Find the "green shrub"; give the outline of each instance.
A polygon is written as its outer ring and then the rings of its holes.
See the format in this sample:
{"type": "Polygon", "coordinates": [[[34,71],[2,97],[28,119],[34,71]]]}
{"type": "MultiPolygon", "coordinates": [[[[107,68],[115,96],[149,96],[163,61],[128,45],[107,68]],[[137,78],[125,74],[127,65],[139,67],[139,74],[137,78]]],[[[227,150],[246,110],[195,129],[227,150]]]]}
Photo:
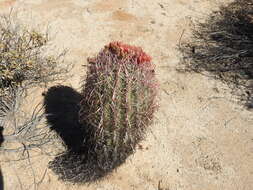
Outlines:
{"type": "Polygon", "coordinates": [[[4,136],[5,142],[0,149],[0,152],[17,154],[18,158],[25,151],[36,148],[41,148],[46,145],[53,143],[56,138],[54,134],[49,132],[49,127],[44,125],[45,119],[45,115],[43,111],[43,105],[39,104],[36,106],[32,100],[31,95],[27,90],[33,87],[40,85],[45,85],[50,82],[61,80],[69,75],[66,75],[69,70],[69,65],[64,64],[65,51],[57,55],[51,51],[52,47],[48,44],[50,40],[47,32],[42,33],[23,25],[13,14],[0,16],[0,126],[3,126],[5,132],[4,136]],[[14,148],[12,147],[14,142],[18,145],[14,148]]]}

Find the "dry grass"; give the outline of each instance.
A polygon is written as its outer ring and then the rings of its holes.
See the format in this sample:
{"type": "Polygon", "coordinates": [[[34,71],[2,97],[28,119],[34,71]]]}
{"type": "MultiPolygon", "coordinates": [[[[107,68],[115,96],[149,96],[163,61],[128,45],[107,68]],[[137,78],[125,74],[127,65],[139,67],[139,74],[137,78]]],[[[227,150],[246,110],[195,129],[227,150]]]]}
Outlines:
{"type": "Polygon", "coordinates": [[[59,143],[57,134],[51,131],[46,121],[46,115],[44,112],[44,105],[38,104],[35,108],[31,101],[27,105],[27,100],[31,98],[28,92],[29,89],[42,85],[46,87],[48,83],[63,80],[67,77],[71,64],[66,64],[64,59],[66,51],[56,54],[50,51],[49,43],[50,39],[48,33],[43,33],[30,28],[24,25],[13,15],[9,14],[0,16],[0,126],[4,128],[3,139],[4,141],[2,147],[0,147],[0,153],[7,158],[6,162],[26,160],[30,168],[34,179],[33,183],[34,189],[37,189],[38,184],[36,180],[36,174],[31,164],[32,150],[36,150],[41,154],[52,155],[48,148],[52,144],[54,147],[53,154],[58,150],[57,146],[59,143]]]}
{"type": "Polygon", "coordinates": [[[40,149],[44,152],[43,148],[45,144],[46,145],[52,144],[56,139],[55,134],[51,133],[48,126],[46,124],[45,115],[43,110],[43,106],[39,104],[35,108],[31,113],[27,113],[27,112],[23,110],[25,102],[26,94],[25,90],[20,88],[16,88],[9,92],[9,96],[5,96],[5,97],[1,99],[0,106],[0,123],[4,128],[8,132],[5,132],[4,139],[4,146],[0,150],[1,151],[7,153],[21,153],[25,150],[40,149]],[[15,147],[11,146],[15,143],[15,147]]]}
{"type": "MultiPolygon", "coordinates": [[[[47,51],[49,39],[48,33],[42,33],[29,28],[21,23],[13,14],[0,16],[0,125],[3,126],[5,131],[8,131],[8,135],[3,136],[6,142],[5,146],[8,141],[16,141],[23,145],[19,148],[16,148],[15,151],[29,149],[35,147],[37,148],[50,141],[50,138],[47,138],[43,135],[46,135],[47,127],[39,128],[45,120],[45,115],[43,112],[43,106],[39,106],[30,113],[27,113],[22,110],[24,106],[24,99],[28,98],[27,90],[35,86],[42,85],[46,85],[50,82],[63,79],[69,70],[69,67],[61,67],[64,60],[65,51],[57,55],[49,55],[47,51]]],[[[4,148],[1,151],[12,151],[4,148]]]]}
{"type": "Polygon", "coordinates": [[[184,71],[192,71],[202,73],[208,72],[212,76],[222,81],[230,86],[234,93],[239,94],[242,101],[250,103],[252,101],[253,85],[252,80],[253,82],[253,4],[251,0],[237,0],[225,7],[221,7],[219,11],[213,12],[204,23],[199,23],[195,26],[192,39],[188,42],[183,44],[180,48],[184,56],[184,60],[183,62],[185,66],[184,71]]]}

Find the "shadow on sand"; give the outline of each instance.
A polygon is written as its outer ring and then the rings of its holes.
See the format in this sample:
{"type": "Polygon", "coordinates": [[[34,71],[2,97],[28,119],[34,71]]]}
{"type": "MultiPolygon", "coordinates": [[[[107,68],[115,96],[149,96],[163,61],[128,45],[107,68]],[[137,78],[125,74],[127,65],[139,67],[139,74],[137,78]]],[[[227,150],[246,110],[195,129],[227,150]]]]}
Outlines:
{"type": "MultiPolygon", "coordinates": [[[[80,107],[81,95],[73,89],[69,87],[65,86],[54,86],[49,89],[44,95],[44,100],[45,112],[47,115],[47,121],[50,126],[51,130],[55,131],[59,135],[66,146],[66,151],[62,153],[57,156],[53,160],[49,162],[49,168],[53,170],[58,176],[61,180],[70,182],[75,183],[83,183],[87,182],[89,183],[100,179],[106,175],[113,170],[113,168],[103,169],[97,164],[96,154],[94,154],[92,147],[94,146],[89,139],[90,135],[89,134],[87,125],[81,125],[79,122],[78,115],[80,107]]],[[[118,166],[121,164],[119,162],[118,166]]]]}
{"type": "Polygon", "coordinates": [[[47,115],[47,121],[50,125],[51,130],[54,130],[62,139],[68,150],[76,152],[80,149],[85,137],[85,129],[78,121],[78,113],[80,108],[79,103],[81,99],[81,95],[73,89],[69,87],[65,86],[55,86],[51,87],[45,95],[44,102],[45,108],[45,112],[47,115]]]}

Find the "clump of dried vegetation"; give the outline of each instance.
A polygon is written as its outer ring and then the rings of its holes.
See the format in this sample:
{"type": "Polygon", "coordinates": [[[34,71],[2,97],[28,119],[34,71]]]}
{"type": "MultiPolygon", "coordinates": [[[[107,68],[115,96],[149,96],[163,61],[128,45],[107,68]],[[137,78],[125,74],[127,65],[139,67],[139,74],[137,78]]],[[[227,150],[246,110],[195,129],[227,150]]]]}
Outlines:
{"type": "Polygon", "coordinates": [[[43,33],[30,28],[19,21],[17,17],[12,14],[9,15],[1,15],[0,18],[0,124],[4,129],[4,141],[3,145],[0,149],[0,152],[8,154],[13,153],[19,156],[14,159],[25,159],[29,158],[29,150],[34,149],[42,149],[43,146],[54,142],[55,134],[50,133],[49,127],[46,126],[46,121],[43,109],[43,105],[39,104],[34,108],[31,101],[27,105],[27,98],[29,98],[28,90],[39,85],[45,86],[50,82],[64,79],[71,65],[65,67],[63,66],[65,51],[55,55],[50,52],[48,32],[43,33]]]}
{"type": "Polygon", "coordinates": [[[221,7],[219,11],[213,12],[205,22],[197,24],[194,29],[192,37],[190,41],[181,45],[180,49],[183,53],[185,66],[184,71],[192,71],[202,73],[208,72],[209,74],[229,85],[235,94],[239,94],[240,99],[245,103],[252,106],[253,80],[253,2],[250,0],[237,0],[227,6],[221,7]]]}
{"type": "Polygon", "coordinates": [[[57,68],[59,65],[60,59],[62,59],[65,52],[59,55],[55,56],[45,54],[48,43],[50,39],[48,33],[43,33],[29,28],[10,16],[3,15],[0,19],[0,63],[0,95],[3,95],[8,92],[8,88],[13,87],[19,87],[23,84],[27,86],[32,84],[45,83],[53,81],[65,70],[57,68]]]}
{"type": "MultiPolygon", "coordinates": [[[[3,143],[0,149],[1,156],[4,156],[2,161],[10,163],[20,161],[14,165],[18,167],[19,164],[28,164],[33,178],[33,182],[27,189],[31,189],[31,185],[36,189],[41,182],[37,180],[36,174],[31,163],[32,156],[49,155],[55,154],[59,146],[58,135],[50,130],[49,124],[46,121],[46,115],[44,112],[44,105],[40,103],[36,106],[31,100],[31,90],[35,87],[41,86],[46,87],[49,82],[62,81],[67,77],[72,64],[65,64],[65,58],[66,50],[56,54],[55,51],[50,51],[54,48],[50,43],[48,31],[44,33],[33,29],[21,23],[13,12],[10,15],[0,15],[0,125],[4,130],[2,138],[3,143]],[[53,145],[54,149],[50,150],[48,145],[53,145]],[[34,151],[30,150],[36,150],[36,155],[34,151]]],[[[25,187],[25,184],[19,180],[20,184],[20,188],[25,187]]]]}

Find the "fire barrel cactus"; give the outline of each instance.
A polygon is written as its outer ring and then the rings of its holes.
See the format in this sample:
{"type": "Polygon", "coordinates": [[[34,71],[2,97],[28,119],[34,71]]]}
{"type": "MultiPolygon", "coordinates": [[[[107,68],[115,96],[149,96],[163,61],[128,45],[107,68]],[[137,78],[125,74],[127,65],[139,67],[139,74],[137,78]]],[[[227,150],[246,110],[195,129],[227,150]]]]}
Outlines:
{"type": "Polygon", "coordinates": [[[154,64],[151,63],[151,58],[138,47],[126,45],[119,42],[113,42],[108,45],[94,58],[88,59],[88,70],[85,84],[83,86],[81,106],[79,114],[79,119],[81,123],[87,125],[90,132],[90,144],[92,144],[92,150],[95,154],[99,167],[104,170],[111,169],[124,161],[134,150],[138,142],[144,138],[146,129],[152,122],[153,116],[157,106],[157,99],[156,99],[158,83],[155,77],[154,64]]]}

